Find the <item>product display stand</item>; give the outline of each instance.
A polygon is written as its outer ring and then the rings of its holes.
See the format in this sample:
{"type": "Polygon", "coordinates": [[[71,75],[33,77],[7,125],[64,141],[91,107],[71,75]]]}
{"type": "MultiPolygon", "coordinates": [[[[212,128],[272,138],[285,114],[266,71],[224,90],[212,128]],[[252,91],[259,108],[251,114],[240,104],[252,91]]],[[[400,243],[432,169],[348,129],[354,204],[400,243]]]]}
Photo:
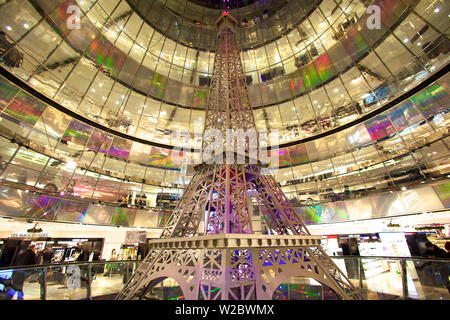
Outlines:
{"type": "MultiPolygon", "coordinates": [[[[246,138],[241,153],[228,151],[207,160],[195,167],[195,173],[159,239],[150,241],[150,252],[116,298],[120,300],[143,299],[155,286],[166,278],[172,278],[178,282],[185,299],[192,300],[202,299],[239,300],[271,299],[274,292],[280,284],[288,282],[290,277],[298,276],[311,278],[330,288],[340,299],[361,299],[360,294],[326,254],[320,245],[321,237],[311,235],[275,180],[273,176],[264,174],[264,165],[249,158],[249,151],[254,145],[246,138]],[[257,235],[253,233],[251,218],[251,202],[248,195],[250,190],[256,199],[271,235],[257,235]],[[199,225],[206,215],[204,236],[198,236],[199,225]],[[245,163],[237,164],[236,158],[245,155],[245,163]],[[226,158],[235,160],[222,163],[215,161],[220,157],[225,162],[226,158]]],[[[216,22],[218,33],[218,42],[205,121],[205,130],[214,129],[222,133],[224,141],[203,140],[203,150],[217,143],[225,144],[225,138],[228,130],[255,130],[255,124],[249,100],[238,44],[234,35],[237,21],[225,12],[216,22]]],[[[234,147],[239,146],[235,138],[232,142],[234,147]]]]}

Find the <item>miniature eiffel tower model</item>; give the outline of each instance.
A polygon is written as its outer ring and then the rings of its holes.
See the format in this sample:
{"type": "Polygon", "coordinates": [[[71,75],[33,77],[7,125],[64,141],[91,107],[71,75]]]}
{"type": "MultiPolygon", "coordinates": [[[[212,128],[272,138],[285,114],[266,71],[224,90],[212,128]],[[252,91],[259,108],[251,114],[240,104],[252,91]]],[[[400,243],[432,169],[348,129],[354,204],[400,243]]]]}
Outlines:
{"type": "MultiPolygon", "coordinates": [[[[360,294],[320,247],[320,236],[311,236],[300,218],[272,176],[262,174],[262,164],[250,161],[248,155],[250,140],[245,138],[245,161],[242,165],[234,162],[208,164],[204,162],[195,167],[195,173],[161,235],[160,239],[150,241],[151,251],[144,260],[116,298],[120,300],[142,299],[160,282],[167,278],[176,280],[186,300],[270,300],[278,285],[288,282],[290,277],[304,277],[311,278],[328,287],[341,299],[361,299],[360,294]],[[254,194],[271,235],[254,234],[251,221],[252,209],[248,193],[254,194]],[[205,218],[204,235],[198,236],[199,224],[205,218]]],[[[255,124],[250,104],[238,45],[234,33],[238,22],[225,12],[217,20],[218,42],[205,122],[205,130],[214,129],[226,135],[227,130],[255,130],[255,124]]],[[[203,139],[203,148],[222,142],[203,139]]],[[[238,154],[227,149],[225,155],[237,158],[238,154]]],[[[235,138],[231,143],[236,146],[235,138]]]]}

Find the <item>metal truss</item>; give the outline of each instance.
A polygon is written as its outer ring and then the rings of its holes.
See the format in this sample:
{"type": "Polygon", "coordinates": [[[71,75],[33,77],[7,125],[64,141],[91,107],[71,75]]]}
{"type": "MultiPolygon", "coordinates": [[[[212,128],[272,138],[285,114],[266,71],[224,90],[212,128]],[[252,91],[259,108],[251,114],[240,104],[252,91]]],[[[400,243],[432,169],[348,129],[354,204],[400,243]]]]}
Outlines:
{"type": "MultiPolygon", "coordinates": [[[[213,129],[219,130],[222,135],[224,145],[227,130],[231,129],[235,131],[240,129],[245,131],[251,129],[255,129],[255,123],[253,114],[249,99],[246,80],[242,63],[240,57],[240,51],[238,43],[235,38],[234,33],[237,22],[234,18],[229,15],[219,17],[216,23],[219,39],[215,57],[213,74],[211,82],[208,104],[205,117],[205,125],[204,130],[213,129]]],[[[212,141],[206,137],[203,141],[203,148],[207,147],[212,141]]],[[[249,147],[248,140],[244,149],[248,152],[249,147]]],[[[233,146],[236,147],[236,140],[233,146]]]]}
{"type": "Polygon", "coordinates": [[[145,268],[146,272],[132,279],[139,281],[139,285],[129,286],[129,291],[124,290],[118,298],[123,300],[130,292],[135,300],[141,298],[147,293],[158,283],[168,277],[172,278],[177,281],[186,300],[270,300],[279,285],[288,282],[291,277],[306,277],[314,279],[333,290],[337,296],[346,299],[360,299],[359,295],[352,285],[337,269],[320,247],[320,236],[280,236],[229,234],[218,234],[208,236],[163,239],[150,241],[152,252],[151,262],[145,268]]]}
{"type": "MultiPolygon", "coordinates": [[[[158,283],[169,277],[177,281],[186,299],[233,299],[237,300],[270,299],[279,285],[295,275],[312,278],[329,287],[342,299],[361,299],[360,295],[350,282],[320,247],[320,237],[311,235],[273,177],[261,173],[261,166],[248,161],[244,164],[202,164],[196,167],[196,172],[169,220],[159,240],[151,241],[152,250],[146,257],[116,299],[122,300],[143,298],[158,283]],[[251,219],[252,212],[250,192],[255,198],[268,227],[270,235],[254,235],[251,219]],[[204,236],[198,236],[200,223],[204,219],[204,236]]],[[[228,129],[254,130],[255,125],[250,105],[237,42],[233,37],[237,21],[229,15],[223,15],[216,21],[219,37],[219,41],[205,122],[205,129],[217,129],[225,136],[228,129]]],[[[203,148],[217,142],[204,139],[203,148]]],[[[246,152],[252,147],[246,139],[246,152]]]]}

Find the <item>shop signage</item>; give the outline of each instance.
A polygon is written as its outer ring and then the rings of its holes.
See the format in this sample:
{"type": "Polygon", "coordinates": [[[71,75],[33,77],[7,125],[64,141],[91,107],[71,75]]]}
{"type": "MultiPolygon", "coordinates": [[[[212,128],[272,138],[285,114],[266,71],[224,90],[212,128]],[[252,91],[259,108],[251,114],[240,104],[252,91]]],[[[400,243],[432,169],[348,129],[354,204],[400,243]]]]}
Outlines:
{"type": "Polygon", "coordinates": [[[130,245],[132,245],[138,243],[146,243],[147,233],[146,231],[127,231],[126,234],[125,244],[130,245]]]}
{"type": "Polygon", "coordinates": [[[10,237],[11,238],[44,238],[48,237],[48,234],[44,232],[38,233],[20,232],[18,233],[12,233],[10,237]]]}

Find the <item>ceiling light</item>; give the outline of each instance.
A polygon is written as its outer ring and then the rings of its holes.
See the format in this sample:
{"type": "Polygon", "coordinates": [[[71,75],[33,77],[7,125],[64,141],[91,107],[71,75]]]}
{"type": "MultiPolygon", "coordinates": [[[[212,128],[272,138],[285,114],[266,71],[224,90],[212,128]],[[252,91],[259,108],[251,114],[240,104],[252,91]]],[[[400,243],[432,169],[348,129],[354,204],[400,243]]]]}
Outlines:
{"type": "Polygon", "coordinates": [[[406,187],[402,187],[401,189],[402,191],[406,191],[408,189],[406,187]]]}
{"type": "Polygon", "coordinates": [[[417,46],[420,46],[421,44],[421,42],[419,42],[418,41],[417,46]]]}
{"type": "Polygon", "coordinates": [[[10,31],[13,29],[9,26],[6,26],[6,30],[10,31]]]}
{"type": "Polygon", "coordinates": [[[29,26],[26,22],[25,24],[24,22],[23,27],[27,29],[28,27],[29,29],[29,26]]]}
{"type": "Polygon", "coordinates": [[[335,94],[336,93],[339,91],[336,87],[334,90],[335,94]]]}
{"type": "Polygon", "coordinates": [[[65,164],[66,168],[72,170],[76,168],[77,166],[77,164],[75,162],[71,161],[70,161],[65,164]]]}
{"type": "Polygon", "coordinates": [[[435,9],[434,12],[436,13],[440,12],[440,8],[439,7],[435,9]]]}
{"type": "Polygon", "coordinates": [[[408,37],[407,39],[406,37],[403,41],[406,43],[409,41],[408,37]]]}
{"type": "Polygon", "coordinates": [[[99,87],[102,87],[104,85],[101,83],[99,83],[99,87]]]}

